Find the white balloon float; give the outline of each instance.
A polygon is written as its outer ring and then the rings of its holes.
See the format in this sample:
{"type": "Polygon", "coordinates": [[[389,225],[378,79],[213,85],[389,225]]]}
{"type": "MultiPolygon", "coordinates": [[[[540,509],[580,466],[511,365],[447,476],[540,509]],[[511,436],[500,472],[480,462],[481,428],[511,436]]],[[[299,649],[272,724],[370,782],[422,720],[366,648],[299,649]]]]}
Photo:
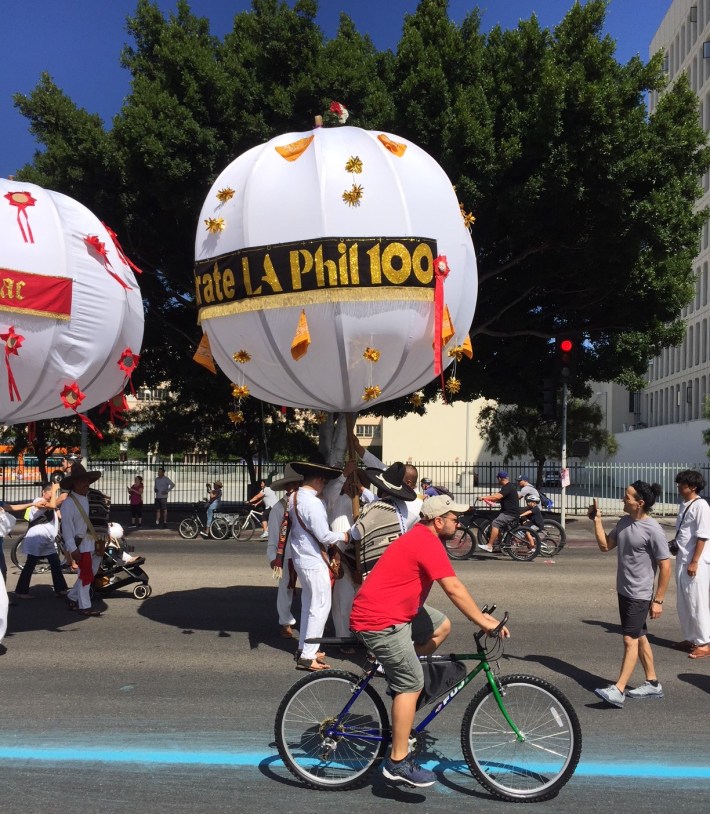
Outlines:
{"type": "Polygon", "coordinates": [[[66,417],[114,399],[113,411],[121,405],[123,388],[138,360],[143,333],[143,303],[132,268],[111,231],[83,205],[65,195],[23,182],[0,179],[0,364],[0,421],[8,425],[55,417],[66,417]]]}
{"type": "Polygon", "coordinates": [[[317,128],[310,132],[282,135],[241,155],[218,176],[203,206],[197,231],[195,277],[199,317],[216,362],[236,385],[235,395],[248,393],[274,404],[336,412],[357,412],[371,403],[406,396],[430,381],[453,360],[452,348],[469,350],[468,336],[477,297],[477,272],[473,245],[451,182],[437,162],[415,144],[395,135],[349,127],[317,128]]]}

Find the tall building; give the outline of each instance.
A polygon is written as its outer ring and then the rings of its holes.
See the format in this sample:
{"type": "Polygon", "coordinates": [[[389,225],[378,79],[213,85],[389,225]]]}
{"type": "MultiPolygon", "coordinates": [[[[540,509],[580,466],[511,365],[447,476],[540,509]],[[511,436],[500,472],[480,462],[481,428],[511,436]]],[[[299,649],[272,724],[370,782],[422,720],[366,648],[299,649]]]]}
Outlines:
{"type": "MultiPolygon", "coordinates": [[[[681,313],[686,325],[685,336],[680,346],[666,349],[649,364],[646,388],[640,393],[630,394],[615,386],[604,386],[611,430],[615,433],[620,445],[617,461],[637,462],[664,460],[698,462],[704,459],[706,450],[702,441],[702,431],[710,426],[701,416],[710,385],[710,359],[709,352],[710,306],[708,302],[709,226],[707,220],[702,230],[698,254],[695,259],[695,297],[681,313]]],[[[700,121],[706,132],[710,131],[710,0],[673,0],[650,45],[649,56],[661,51],[664,56],[664,68],[671,83],[683,72],[687,74],[692,88],[700,100],[700,121]]],[[[700,209],[710,205],[710,172],[701,178],[703,194],[697,205],[700,209]]],[[[651,115],[658,105],[659,93],[653,92],[648,100],[651,115]]]]}

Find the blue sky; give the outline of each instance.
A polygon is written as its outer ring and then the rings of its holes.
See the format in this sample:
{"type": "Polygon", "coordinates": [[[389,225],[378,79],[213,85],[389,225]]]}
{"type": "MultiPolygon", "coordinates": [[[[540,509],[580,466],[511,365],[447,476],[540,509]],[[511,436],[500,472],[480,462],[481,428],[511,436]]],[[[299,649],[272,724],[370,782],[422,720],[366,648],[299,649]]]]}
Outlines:
{"type": "MultiPolygon", "coordinates": [[[[118,65],[121,47],[128,41],[124,20],[135,10],[135,0],[5,0],[2,4],[3,42],[0,48],[0,176],[6,177],[31,160],[37,146],[28,131],[27,122],[14,108],[11,95],[16,92],[28,93],[36,84],[42,71],[48,71],[58,86],[80,106],[110,122],[129,90],[129,74],[118,65]]],[[[341,10],[349,13],[360,31],[368,33],[379,48],[395,47],[400,37],[404,16],[417,8],[417,0],[320,0],[319,23],[327,36],[334,36],[341,10]]],[[[650,42],[672,0],[610,0],[606,29],[618,43],[617,57],[622,63],[638,53],[646,60],[650,42]]],[[[505,28],[515,27],[519,19],[528,19],[534,11],[544,26],[555,26],[572,5],[574,0],[449,0],[449,14],[458,23],[475,5],[482,9],[484,30],[499,23],[505,28]]],[[[250,0],[191,0],[192,12],[210,19],[212,33],[221,37],[230,29],[234,13],[252,8],[250,0]]],[[[176,0],[158,0],[159,7],[166,12],[175,10],[176,0]]]]}

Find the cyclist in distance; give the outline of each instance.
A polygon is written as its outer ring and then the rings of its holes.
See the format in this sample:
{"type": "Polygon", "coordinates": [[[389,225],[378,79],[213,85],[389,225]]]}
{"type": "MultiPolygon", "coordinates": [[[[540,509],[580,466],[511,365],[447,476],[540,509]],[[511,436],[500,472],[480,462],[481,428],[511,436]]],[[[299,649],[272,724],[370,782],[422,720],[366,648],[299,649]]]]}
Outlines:
{"type": "Polygon", "coordinates": [[[518,493],[515,485],[510,482],[509,476],[506,471],[499,471],[496,476],[499,483],[499,492],[483,497],[482,500],[488,503],[500,502],[501,511],[492,522],[489,546],[478,543],[478,548],[487,553],[493,553],[496,543],[501,532],[509,528],[518,521],[520,512],[518,493]]]}
{"type": "MultiPolygon", "coordinates": [[[[459,515],[468,509],[467,505],[455,503],[449,496],[440,495],[425,499],[421,512],[422,521],[389,545],[355,596],[350,621],[351,628],[382,665],[393,697],[391,714],[392,726],[391,755],[384,763],[383,774],[390,780],[418,787],[431,786],[437,778],[434,773],[420,767],[409,752],[409,738],[415,716],[417,700],[424,685],[423,670],[418,657],[433,654],[450,633],[451,623],[443,613],[424,604],[434,582],[438,582],[453,604],[472,622],[490,633],[499,624],[493,617],[482,612],[454,571],[442,542],[455,535],[459,515]]],[[[509,634],[506,627],[500,633],[506,638],[509,634]]]]}

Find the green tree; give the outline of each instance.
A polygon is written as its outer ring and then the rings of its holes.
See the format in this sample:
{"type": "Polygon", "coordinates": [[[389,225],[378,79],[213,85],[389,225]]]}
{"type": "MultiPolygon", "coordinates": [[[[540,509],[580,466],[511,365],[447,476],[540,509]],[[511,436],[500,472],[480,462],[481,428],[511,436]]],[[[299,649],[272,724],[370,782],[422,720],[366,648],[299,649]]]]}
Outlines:
{"type": "MultiPolygon", "coordinates": [[[[95,116],[76,107],[46,75],[33,92],[15,99],[45,150],[19,176],[75,196],[116,229],[128,253],[145,271],[141,281],[147,316],[144,346],[136,383],[169,381],[176,392],[185,394],[184,416],[195,438],[214,398],[214,388],[190,389],[190,380],[200,377],[190,359],[200,335],[195,319],[191,271],[196,221],[209,184],[233,157],[279,133],[308,128],[334,97],[347,105],[357,126],[390,129],[417,142],[439,160],[455,184],[463,207],[477,217],[473,230],[479,265],[478,306],[471,331],[475,360],[458,365],[462,399],[484,395],[507,404],[533,405],[539,380],[551,366],[551,338],[563,332],[578,334],[584,350],[576,393],[583,394],[585,380],[616,380],[637,389],[648,359],[683,336],[677,316],[694,291],[692,261],[705,212],[694,212],[699,178],[710,165],[710,153],[698,117],[698,102],[683,74],[667,89],[660,53],[647,64],[636,57],[624,66],[615,61],[613,41],[602,33],[607,0],[576,3],[555,30],[542,29],[534,16],[511,31],[480,32],[480,13],[474,9],[459,26],[449,19],[447,0],[423,0],[406,21],[396,53],[380,53],[344,14],[335,38],[327,42],[316,22],[316,0],[253,0],[252,11],[235,15],[232,29],[221,41],[210,33],[208,20],[193,15],[186,0],[179,0],[175,14],[166,17],[152,0],[139,0],[127,28],[133,43],[125,48],[121,62],[132,75],[132,90],[108,130],[95,116]],[[652,117],[647,114],[645,96],[665,89],[652,117]]],[[[384,414],[408,411],[411,404],[404,401],[380,407],[384,414]]],[[[427,399],[436,395],[436,382],[425,389],[427,399]]],[[[221,403],[213,411],[224,420],[221,403]]]]}
{"type": "MultiPolygon", "coordinates": [[[[495,455],[502,455],[505,461],[530,455],[537,464],[536,479],[537,488],[542,487],[544,467],[547,460],[559,460],[562,439],[559,421],[542,419],[537,410],[526,406],[493,404],[485,406],[476,421],[482,436],[487,439],[487,449],[495,455]]],[[[596,451],[603,450],[614,456],[619,446],[614,436],[600,427],[603,415],[600,405],[577,399],[570,399],[568,403],[568,439],[589,441],[591,448],[596,451]]]]}

